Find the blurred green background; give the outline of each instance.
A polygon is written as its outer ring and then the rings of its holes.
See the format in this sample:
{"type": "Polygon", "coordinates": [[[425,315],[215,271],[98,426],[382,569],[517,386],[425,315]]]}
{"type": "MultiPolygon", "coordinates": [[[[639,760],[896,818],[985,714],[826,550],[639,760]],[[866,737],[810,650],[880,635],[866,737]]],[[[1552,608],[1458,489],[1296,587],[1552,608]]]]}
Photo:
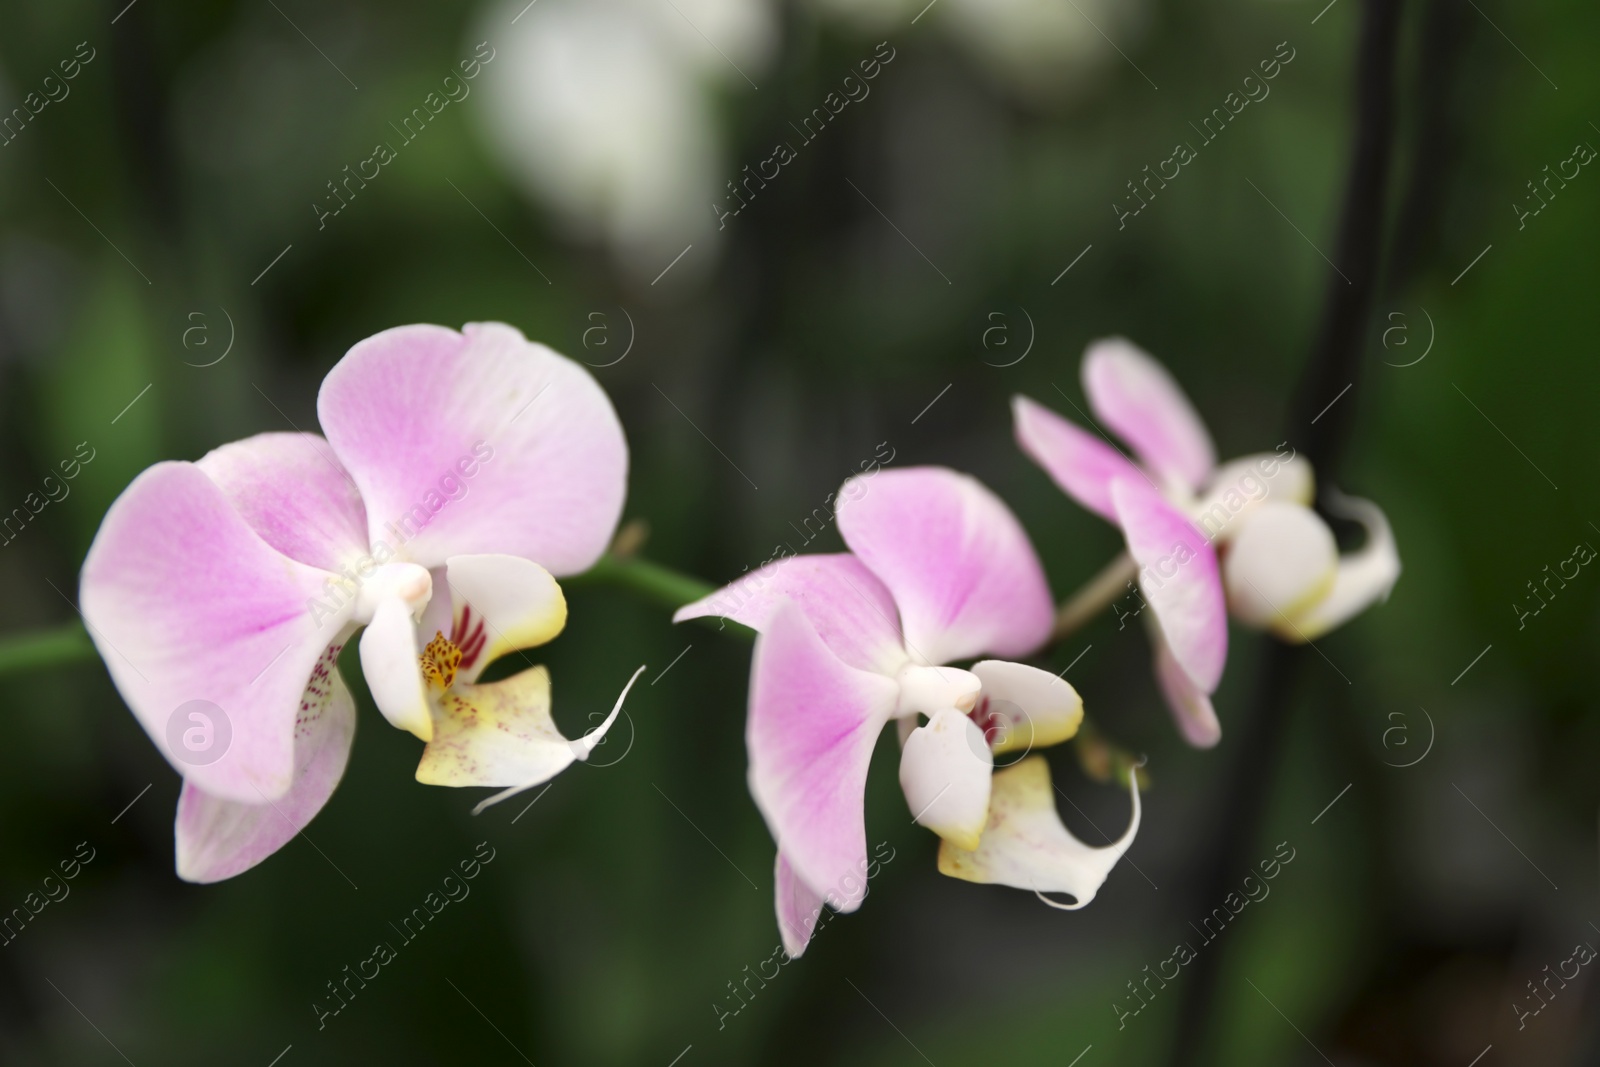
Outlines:
{"type": "MultiPolygon", "coordinates": [[[[1180,743],[1149,677],[1147,640],[1104,616],[1040,661],[1067,667],[1100,729],[1150,761],[1144,830],[1089,909],[1052,912],[1023,892],[945,880],[896,787],[893,745],[880,746],[869,790],[868,838],[894,849],[862,911],[830,921],[805,956],[739,1002],[731,991],[773,953],[772,843],[747,793],[742,737],[749,645],[617,588],[572,582],[570,627],[547,649],[563,728],[579,731],[640,661],[652,665],[595,765],[571,768],[530,809],[511,802],[472,818],[473,797],[414,783],[418,744],[379,718],[353,670],[362,723],[345,781],[307,833],[254,871],[216,887],[189,886],[173,875],[171,821],[179,785],[93,659],[9,671],[0,788],[0,907],[13,908],[84,841],[95,858],[0,954],[0,1061],[9,1064],[336,1064],[1131,1064],[1181,1062],[1461,1065],[1594,1063],[1600,996],[1587,972],[1518,1030],[1526,986],[1600,933],[1594,668],[1600,579],[1586,571],[1520,630],[1513,604],[1578,542],[1600,543],[1595,302],[1600,179],[1586,168],[1519,229],[1528,183],[1600,136],[1593,4],[1406,3],[1384,278],[1367,333],[1341,486],[1386,508],[1406,567],[1391,600],[1320,642],[1282,707],[1288,738],[1269,766],[1241,765],[1229,748],[1266,639],[1239,629],[1217,703],[1225,739],[1210,753],[1180,743]],[[1218,842],[1218,798],[1239,776],[1271,776],[1252,857],[1287,840],[1297,858],[1205,953],[1223,953],[1204,1033],[1172,1052],[1187,971],[1119,1029],[1116,1005],[1219,901],[1196,899],[1196,874],[1218,842]],[[423,935],[320,1031],[312,1005],[482,840],[497,857],[423,935]]],[[[591,365],[619,408],[633,451],[628,517],[649,524],[644,556],[720,584],[776,550],[836,550],[833,529],[802,547],[804,522],[863,460],[949,464],[978,474],[1021,515],[1064,597],[1119,549],[1113,529],[1065,500],[1012,444],[1007,399],[1021,391],[1072,416],[1084,343],[1120,332],[1168,362],[1207,420],[1225,457],[1297,440],[1288,405],[1317,329],[1351,139],[1357,0],[886,2],[543,0],[511,3],[6,3],[0,5],[0,105],[28,108],[0,137],[0,512],[19,506],[83,443],[95,458],[0,551],[5,631],[15,636],[73,622],[78,566],[107,506],[140,469],[258,432],[314,427],[317,383],[354,341],[394,324],[501,319],[591,365]],[[1110,205],[1284,41],[1295,56],[1256,102],[1122,230],[1110,205]],[[329,184],[369,155],[484,40],[495,58],[333,217],[329,184]],[[790,131],[885,40],[894,57],[812,142],[790,131]],[[797,158],[718,230],[727,184],[788,140],[797,158]]],[[[1070,747],[1050,754],[1069,826],[1090,842],[1125,825],[1126,796],[1083,773],[1070,747]]]]}

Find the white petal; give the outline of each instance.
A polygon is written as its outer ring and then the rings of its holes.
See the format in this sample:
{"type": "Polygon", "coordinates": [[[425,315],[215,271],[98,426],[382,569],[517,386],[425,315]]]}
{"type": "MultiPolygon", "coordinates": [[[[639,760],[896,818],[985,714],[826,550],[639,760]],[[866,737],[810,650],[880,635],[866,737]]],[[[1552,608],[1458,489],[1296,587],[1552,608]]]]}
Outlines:
{"type": "Polygon", "coordinates": [[[1222,465],[1214,472],[1202,497],[1191,509],[1192,520],[1212,542],[1220,546],[1237,534],[1247,516],[1265,502],[1291,503],[1309,506],[1314,498],[1314,475],[1309,460],[1292,454],[1287,460],[1280,454],[1262,453],[1241,457],[1222,465]]]}
{"type": "Polygon", "coordinates": [[[457,787],[500,786],[503,790],[477,804],[474,813],[548,780],[578,760],[586,759],[614,722],[631,687],[643,669],[636,670],[605,721],[575,742],[562,736],[550,715],[550,688],[548,671],[540,665],[498,682],[474,685],[457,683],[438,698],[433,739],[425,749],[415,776],[423,784],[457,787]]]}
{"type": "Polygon", "coordinates": [[[1083,702],[1074,687],[1053,673],[1023,664],[999,660],[985,660],[974,665],[971,672],[982,681],[982,695],[974,718],[983,728],[994,754],[1029,750],[1059,743],[1075,736],[1083,716],[1083,702]]]}
{"type": "Polygon", "coordinates": [[[1358,521],[1367,529],[1367,543],[1359,550],[1341,558],[1331,591],[1298,620],[1298,627],[1306,639],[1313,639],[1340,625],[1372,604],[1387,597],[1402,571],[1397,547],[1392,531],[1382,511],[1371,502],[1332,492],[1327,494],[1327,508],[1335,514],[1358,521]]]}
{"type": "Polygon", "coordinates": [[[902,716],[920,714],[930,716],[946,708],[953,708],[964,713],[972,710],[976,705],[981,683],[975,675],[959,668],[943,666],[925,666],[910,664],[901,668],[896,675],[900,690],[897,714],[902,716]]]}
{"type": "Polygon", "coordinates": [[[993,757],[982,732],[968,715],[949,707],[934,714],[927,723],[911,732],[903,749],[899,778],[914,820],[962,848],[975,848],[988,814],[993,757]]]}
{"type": "Polygon", "coordinates": [[[1334,583],[1338,562],[1337,544],[1325,522],[1308,508],[1295,504],[1269,502],[1258,507],[1238,529],[1225,555],[1223,571],[1229,606],[1235,617],[1247,624],[1292,636],[1303,615],[1328,594],[1334,583]]]}
{"type": "Polygon", "coordinates": [[[363,672],[377,708],[392,725],[408,731],[425,741],[433,739],[433,725],[426,694],[426,686],[420,665],[415,623],[405,602],[396,597],[380,602],[360,641],[359,650],[363,672]]]}
{"type": "Polygon", "coordinates": [[[1095,849],[1076,839],[1062,823],[1056,810],[1048,765],[1042,756],[1036,755],[994,774],[988,821],[976,850],[962,850],[948,841],[940,842],[939,867],[941,873],[970,882],[1007,885],[1043,893],[1068,893],[1076,899],[1073,905],[1054,905],[1076,910],[1091,902],[1117,861],[1132,843],[1139,827],[1141,811],[1136,775],[1132,775],[1133,813],[1129,828],[1117,842],[1095,849]]]}
{"type": "Polygon", "coordinates": [[[446,576],[454,609],[450,639],[463,652],[457,675],[458,682],[474,683],[487,664],[509,652],[543,645],[562,631],[567,618],[567,607],[561,588],[548,570],[529,560],[504,554],[452,556],[447,562],[446,576]]]}

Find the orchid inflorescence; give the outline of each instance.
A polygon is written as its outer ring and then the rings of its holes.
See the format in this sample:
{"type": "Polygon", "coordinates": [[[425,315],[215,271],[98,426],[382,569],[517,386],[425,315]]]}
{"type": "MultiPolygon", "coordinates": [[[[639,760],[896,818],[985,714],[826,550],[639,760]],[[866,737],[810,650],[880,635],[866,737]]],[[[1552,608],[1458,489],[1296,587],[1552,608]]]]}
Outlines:
{"type": "MultiPolygon", "coordinates": [[[[611,545],[624,504],[629,449],[607,395],[586,369],[503,324],[470,324],[460,332],[429,325],[400,326],[359,342],[326,375],[317,401],[322,433],[266,433],[218,448],[196,462],[162,462],[140,474],[109,509],[82,568],[81,605],[91,636],[127,705],[183,780],[175,826],[177,874],[196,883],[230,878],[254,866],[291,840],[326,803],[344,772],[355,730],[355,703],[336,666],[351,639],[377,711],[424,743],[415,777],[425,784],[495,788],[476,810],[548,780],[595,749],[619,713],[637,670],[602,723],[572,741],[551,720],[549,672],[531,663],[495,682],[481,680],[489,663],[555,639],[568,616],[558,578],[588,571],[611,545]]],[[[1120,839],[1095,848],[1077,839],[1058,817],[1048,763],[1033,750],[1074,738],[1084,718],[1083,699],[1060,675],[1027,662],[1134,579],[1147,604],[1157,683],[1188,742],[1208,747],[1222,736],[1211,698],[1226,665],[1228,615],[1292,641],[1309,641],[1387,595],[1400,571],[1392,533],[1376,505],[1329,494],[1327,507],[1366,526],[1366,546],[1341,557],[1327,524],[1312,511],[1310,465],[1289,449],[1217,465],[1207,431],[1168,372],[1126,340],[1091,344],[1082,371],[1094,416],[1131,445],[1135,459],[1030,399],[1014,400],[1017,442],[1070,497],[1121,528],[1128,551],[1058,615],[1042,565],[1017,516],[977,479],[943,467],[901,468],[845,481],[834,517],[848,551],[780,558],[677,610],[675,622],[717,615],[756,630],[746,731],[750,790],[777,844],[774,897],[785,952],[802,954],[824,906],[850,912],[863,903],[867,769],[885,725],[896,725],[900,784],[913,820],[939,835],[938,870],[954,878],[1030,890],[1058,908],[1090,903],[1140,827],[1138,774],[1129,773],[1133,816],[1120,839]]]]}

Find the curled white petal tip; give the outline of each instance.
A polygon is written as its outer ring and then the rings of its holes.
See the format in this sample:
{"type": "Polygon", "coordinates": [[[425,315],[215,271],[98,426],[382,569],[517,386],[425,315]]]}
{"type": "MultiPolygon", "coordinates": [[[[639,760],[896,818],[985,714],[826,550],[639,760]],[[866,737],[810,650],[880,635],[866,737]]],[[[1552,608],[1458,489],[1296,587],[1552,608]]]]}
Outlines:
{"type": "Polygon", "coordinates": [[[1383,511],[1370,501],[1345,495],[1331,488],[1325,494],[1325,504],[1330,513],[1360,523],[1366,530],[1366,543],[1358,550],[1340,557],[1330,592],[1297,620],[1299,632],[1282,635],[1288,640],[1312,640],[1336,628],[1376,603],[1386,601],[1402,570],[1395,537],[1383,511]]]}
{"type": "Polygon", "coordinates": [[[1116,863],[1131,845],[1139,830],[1141,811],[1136,775],[1132,775],[1133,816],[1122,838],[1101,848],[1089,847],[1070,833],[1057,814],[1048,766],[1042,756],[1034,755],[994,775],[988,822],[976,850],[963,850],[942,842],[938,862],[941,873],[971,882],[1007,885],[1040,893],[1063,893],[1075,898],[1075,905],[1055,905],[1074,911],[1092,901],[1116,863]]]}
{"type": "Polygon", "coordinates": [[[624,702],[636,681],[647,670],[647,665],[641,665],[633,674],[616,701],[612,711],[603,722],[580,738],[570,742],[574,754],[578,760],[585,760],[600,743],[622,710],[624,702]]]}
{"type": "MultiPolygon", "coordinates": [[[[642,664],[629,679],[606,720],[579,739],[566,742],[571,758],[582,761],[586,759],[600,743],[622,710],[623,704],[634,683],[647,667],[642,664]]],[[[509,798],[548,781],[570,764],[570,759],[552,762],[529,780],[506,788],[481,801],[472,808],[472,815],[478,815],[487,809],[509,798]]]]}
{"type": "MultiPolygon", "coordinates": [[[[1111,868],[1129,848],[1135,838],[1141,821],[1142,805],[1138,785],[1137,769],[1143,767],[1149,760],[1142,755],[1140,760],[1129,772],[1133,810],[1129,826],[1122,837],[1115,842],[1094,851],[1104,854],[1113,853],[1110,864],[1105,867],[1106,874],[1101,876],[1101,885],[1111,868]]],[[[1035,885],[1034,891],[1039,900],[1052,908],[1071,911],[1080,909],[1091,903],[1098,891],[1098,883],[1086,895],[1079,897],[1075,894],[1075,903],[1068,904],[1050,899],[1035,885]]]]}

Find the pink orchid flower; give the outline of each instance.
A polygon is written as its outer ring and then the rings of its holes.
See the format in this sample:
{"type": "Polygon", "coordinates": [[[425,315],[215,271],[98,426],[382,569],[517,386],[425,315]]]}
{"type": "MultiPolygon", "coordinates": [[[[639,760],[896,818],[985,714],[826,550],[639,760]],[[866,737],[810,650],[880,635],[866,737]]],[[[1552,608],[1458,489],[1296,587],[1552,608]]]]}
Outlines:
{"type": "Polygon", "coordinates": [[[1227,614],[1290,642],[1310,642],[1388,595],[1401,570],[1395,541],[1385,516],[1373,503],[1328,493],[1329,510],[1361,522],[1368,536],[1362,549],[1341,557],[1331,529],[1312,509],[1313,478],[1309,463],[1292,452],[1251,455],[1218,466],[1210,436],[1185,394],[1164,367],[1127,340],[1116,338],[1091,343],[1082,364],[1083,387],[1095,416],[1133,448],[1137,464],[1104,440],[1024,396],[1013,398],[1018,445],[1066,492],[1086,508],[1122,527],[1129,552],[1098,580],[1097,611],[1137,573],[1140,592],[1151,609],[1156,679],[1185,739],[1206,748],[1220,741],[1221,731],[1210,697],[1220,680],[1227,655],[1227,614]]]}
{"type": "Polygon", "coordinates": [[[1122,839],[1105,848],[1089,848],[1067,832],[1056,811],[1047,763],[1035,754],[995,772],[995,755],[1061,742],[1077,733],[1083,702],[1072,686],[1050,672],[1004,659],[983,659],[964,670],[947,664],[988,655],[1017,658],[1038,650],[1051,634],[1053,601],[1040,563],[1017,519],[993,493],[971,478],[943,468],[913,468],[851,477],[838,493],[837,521],[849,552],[793,557],[773,562],[677,612],[675,621],[719,615],[757,629],[747,725],[750,789],[779,847],[775,870],[777,915],[786,951],[793,958],[805,950],[824,902],[841,911],[855,911],[866,894],[865,785],[871,754],[886,723],[897,721],[902,742],[900,781],[915,821],[941,835],[939,869],[954,878],[1073,895],[1077,908],[1089,903],[1138,830],[1139,808],[1136,786],[1132,822],[1122,839]]]}
{"type": "Polygon", "coordinates": [[[567,605],[554,577],[584,571],[604,552],[621,513],[628,457],[623,431],[604,392],[586,370],[508,326],[488,322],[455,331],[432,325],[398,326],[357,343],[328,374],[319,392],[318,415],[326,439],[309,433],[267,433],[223,446],[196,462],[162,462],[141,473],[110,507],[83,566],[80,600],[88,628],[114,682],[147,733],[184,780],[175,825],[177,872],[186,880],[209,883],[240,874],[285,845],[321,810],[344,772],[355,728],[355,703],[335,667],[341,648],[361,626],[360,663],[375,702],[388,721],[426,741],[416,778],[425,784],[503,787],[488,803],[548,779],[593,750],[618,712],[577,742],[564,739],[551,720],[548,673],[538,666],[495,683],[477,682],[485,666],[502,654],[548,642],[564,627],[567,605]]]}

